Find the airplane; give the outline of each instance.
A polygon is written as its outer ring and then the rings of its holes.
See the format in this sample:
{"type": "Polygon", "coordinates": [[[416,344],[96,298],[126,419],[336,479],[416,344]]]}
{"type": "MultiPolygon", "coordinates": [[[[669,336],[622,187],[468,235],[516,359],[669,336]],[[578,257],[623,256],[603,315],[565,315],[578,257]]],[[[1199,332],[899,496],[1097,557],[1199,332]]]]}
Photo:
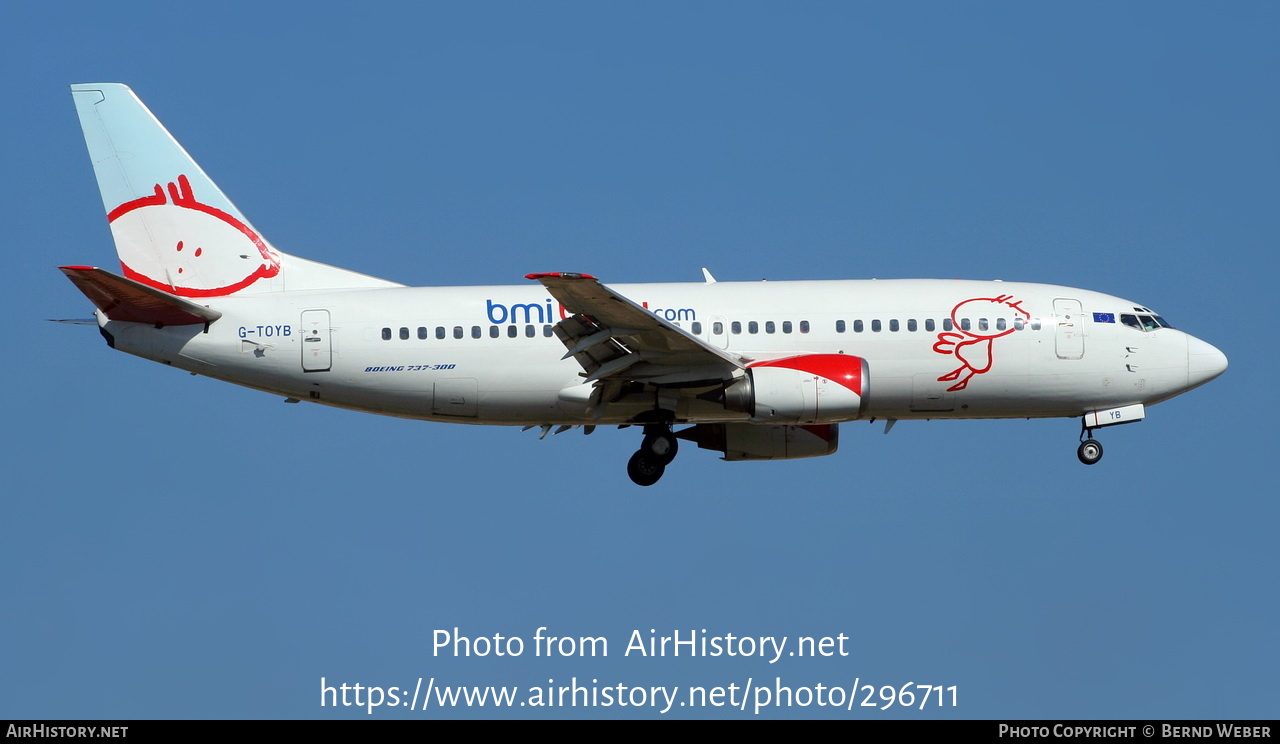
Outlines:
{"type": "Polygon", "coordinates": [[[720,282],[705,268],[702,282],[611,285],[579,272],[531,272],[519,286],[412,287],[283,253],[260,234],[126,85],[96,82],[70,86],[120,262],[119,272],[78,264],[60,270],[95,304],[94,322],[111,348],[201,375],[301,401],[425,421],[540,428],[542,437],[580,427],[590,435],[598,426],[637,427],[643,436],[626,469],[632,482],[646,487],[659,481],[683,440],[733,461],[812,458],[836,452],[841,422],[885,420],[885,433],[899,420],[1079,417],[1078,460],[1092,466],[1103,456],[1094,430],[1141,421],[1149,407],[1218,378],[1229,364],[1221,350],[1174,327],[1145,305],[1099,292],[1037,283],[935,279],[720,282]]]}

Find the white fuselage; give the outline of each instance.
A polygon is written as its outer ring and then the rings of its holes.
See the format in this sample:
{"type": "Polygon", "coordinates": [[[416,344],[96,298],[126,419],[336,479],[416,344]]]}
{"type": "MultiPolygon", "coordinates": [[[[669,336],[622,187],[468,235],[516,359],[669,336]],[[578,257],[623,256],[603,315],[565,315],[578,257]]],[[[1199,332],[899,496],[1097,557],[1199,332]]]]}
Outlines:
{"type": "MultiPolygon", "coordinates": [[[[1220,372],[1226,361],[1216,349],[1174,328],[1142,329],[1121,323],[1121,315],[1151,312],[1125,299],[1086,290],[1030,283],[917,279],[613,285],[613,289],[713,346],[759,361],[805,354],[849,354],[866,359],[870,377],[863,417],[902,419],[1078,416],[1089,411],[1158,402],[1200,385],[1220,372]]],[[[118,349],[204,375],[301,400],[408,418],[478,424],[622,424],[655,407],[657,393],[638,390],[600,416],[583,410],[583,370],[549,329],[564,312],[542,286],[524,286],[353,289],[228,296],[210,302],[223,316],[210,324],[164,327],[109,321],[99,312],[99,321],[118,349]]],[[[680,422],[743,421],[746,416],[678,394],[664,402],[680,422]]]]}

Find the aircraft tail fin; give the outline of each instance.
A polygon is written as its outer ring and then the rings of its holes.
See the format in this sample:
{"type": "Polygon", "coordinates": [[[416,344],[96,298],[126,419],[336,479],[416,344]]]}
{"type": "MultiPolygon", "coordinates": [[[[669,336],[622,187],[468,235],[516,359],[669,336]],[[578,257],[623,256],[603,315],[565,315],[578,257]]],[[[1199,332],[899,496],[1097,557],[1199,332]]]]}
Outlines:
{"type": "Polygon", "coordinates": [[[391,282],[295,257],[278,251],[259,234],[236,207],[127,86],[115,82],[71,85],[73,97],[125,277],[145,286],[182,297],[216,297],[234,294],[296,290],[401,286],[391,282]]]}
{"type": "Polygon", "coordinates": [[[157,326],[202,324],[211,322],[221,317],[221,312],[146,285],[95,267],[69,266],[59,268],[110,320],[149,323],[157,326]]]}

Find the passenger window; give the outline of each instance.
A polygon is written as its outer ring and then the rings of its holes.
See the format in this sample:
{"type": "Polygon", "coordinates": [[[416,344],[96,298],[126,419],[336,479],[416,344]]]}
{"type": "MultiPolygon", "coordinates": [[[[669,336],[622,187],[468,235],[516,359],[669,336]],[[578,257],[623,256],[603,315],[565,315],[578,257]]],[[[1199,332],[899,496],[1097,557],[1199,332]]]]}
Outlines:
{"type": "Polygon", "coordinates": [[[996,319],[996,330],[1003,331],[1007,329],[1007,321],[1004,317],[996,319]]]}
{"type": "Polygon", "coordinates": [[[489,337],[494,339],[499,338],[500,334],[500,330],[499,326],[495,325],[491,325],[489,328],[489,337]]]}
{"type": "Polygon", "coordinates": [[[952,331],[954,328],[954,324],[950,318],[945,318],[942,322],[942,326],[944,331],[952,331]]]}
{"type": "Polygon", "coordinates": [[[691,326],[692,334],[700,336],[703,331],[702,327],[702,323],[698,321],[694,321],[691,326]]]}
{"type": "Polygon", "coordinates": [[[882,328],[881,320],[877,319],[873,319],[871,322],[871,328],[872,332],[881,332],[882,328]]]}
{"type": "Polygon", "coordinates": [[[424,340],[428,339],[429,335],[428,329],[425,327],[417,327],[417,336],[419,340],[424,340]]]}
{"type": "Polygon", "coordinates": [[[443,327],[436,327],[435,332],[435,337],[440,340],[446,339],[446,329],[443,327]]]}
{"type": "Polygon", "coordinates": [[[978,329],[981,331],[985,331],[989,330],[989,324],[988,319],[984,318],[978,319],[978,329]]]}
{"type": "Polygon", "coordinates": [[[918,330],[917,323],[917,319],[908,319],[907,324],[907,330],[910,332],[915,332],[918,330]]]}
{"type": "Polygon", "coordinates": [[[733,321],[731,324],[731,328],[732,334],[737,335],[741,334],[742,331],[741,322],[737,321],[733,321]]]}
{"type": "Polygon", "coordinates": [[[925,330],[928,332],[932,332],[936,330],[935,320],[930,318],[925,320],[925,330]]]}
{"type": "Polygon", "coordinates": [[[801,334],[806,334],[810,332],[810,324],[808,320],[803,320],[799,322],[799,330],[801,334]]]}
{"type": "Polygon", "coordinates": [[[383,340],[391,340],[392,336],[392,329],[389,327],[383,327],[381,334],[383,340]]]}
{"type": "Polygon", "coordinates": [[[766,334],[774,334],[776,331],[776,326],[774,321],[766,321],[765,326],[765,330],[766,334]]]}
{"type": "Polygon", "coordinates": [[[508,338],[516,338],[518,334],[518,327],[513,324],[508,326],[507,327],[507,334],[508,338]]]}
{"type": "Polygon", "coordinates": [[[1037,331],[1041,329],[1041,319],[1036,318],[1031,320],[1030,325],[1032,330],[1036,330],[1037,331]]]}
{"type": "Polygon", "coordinates": [[[891,319],[889,322],[889,330],[892,332],[899,332],[899,321],[896,319],[891,319]]]}
{"type": "Polygon", "coordinates": [[[843,320],[836,320],[836,329],[837,333],[846,333],[846,322],[843,320]]]}
{"type": "Polygon", "coordinates": [[[1015,317],[1013,323],[1015,330],[1022,331],[1025,327],[1025,321],[1020,317],[1015,317]]]}
{"type": "Polygon", "coordinates": [[[759,325],[757,321],[749,321],[748,324],[748,334],[757,334],[759,331],[759,325]]]}
{"type": "Polygon", "coordinates": [[[855,333],[860,333],[864,332],[864,322],[860,319],[854,321],[853,327],[855,333]]]}
{"type": "Polygon", "coordinates": [[[453,339],[462,339],[464,336],[464,330],[461,326],[457,326],[453,328],[453,339]]]}
{"type": "Polygon", "coordinates": [[[401,327],[399,330],[399,336],[401,340],[408,340],[410,336],[409,328],[405,327],[401,327]]]}
{"type": "Polygon", "coordinates": [[[535,325],[526,325],[526,337],[531,338],[535,337],[536,333],[535,325]]]}
{"type": "Polygon", "coordinates": [[[553,337],[553,326],[548,324],[543,326],[543,333],[544,337],[553,337]]]}
{"type": "Polygon", "coordinates": [[[481,338],[482,334],[480,326],[472,326],[471,331],[471,336],[473,339],[477,339],[481,338]]]}
{"type": "Polygon", "coordinates": [[[960,325],[963,331],[968,331],[971,329],[971,322],[969,318],[964,318],[960,320],[960,325]]]}
{"type": "Polygon", "coordinates": [[[722,335],[724,332],[724,327],[723,322],[717,321],[712,324],[712,331],[713,335],[722,335]]]}

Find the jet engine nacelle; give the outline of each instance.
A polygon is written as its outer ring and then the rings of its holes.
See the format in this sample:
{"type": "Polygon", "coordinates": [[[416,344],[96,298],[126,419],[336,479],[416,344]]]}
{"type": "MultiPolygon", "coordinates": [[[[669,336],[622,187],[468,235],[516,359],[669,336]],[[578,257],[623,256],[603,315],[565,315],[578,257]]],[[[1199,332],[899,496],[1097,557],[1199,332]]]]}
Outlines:
{"type": "Polygon", "coordinates": [[[826,423],[852,420],[861,417],[867,403],[869,378],[867,362],[860,357],[838,354],[810,354],[760,362],[750,365],[746,375],[725,389],[723,401],[728,409],[749,414],[755,421],[799,424],[826,423]]]}
{"type": "Polygon", "coordinates": [[[677,432],[676,437],[697,443],[700,448],[721,451],[726,461],[795,459],[830,455],[838,448],[838,424],[826,424],[805,426],[734,423],[721,424],[702,424],[677,432]]]}

